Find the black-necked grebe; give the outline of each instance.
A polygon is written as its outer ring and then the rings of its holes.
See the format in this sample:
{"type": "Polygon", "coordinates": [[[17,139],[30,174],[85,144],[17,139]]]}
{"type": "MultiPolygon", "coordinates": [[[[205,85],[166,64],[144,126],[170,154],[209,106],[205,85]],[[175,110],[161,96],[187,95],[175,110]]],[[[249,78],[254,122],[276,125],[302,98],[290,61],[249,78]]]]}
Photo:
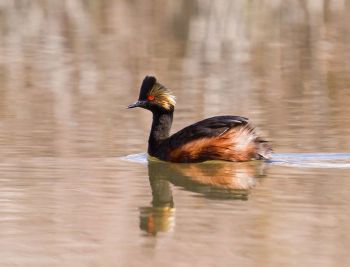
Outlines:
{"type": "Polygon", "coordinates": [[[148,151],[149,155],[165,161],[182,163],[197,162],[201,162],[209,160],[242,161],[269,159],[271,152],[271,147],[268,142],[256,135],[253,128],[248,122],[247,118],[239,116],[217,116],[206,119],[186,127],[173,135],[169,136],[176,101],[171,92],[164,86],[157,82],[156,78],[151,76],[146,76],[141,86],[139,98],[137,102],[128,106],[128,108],[140,107],[149,110],[153,113],[153,119],[152,126],[149,138],[148,151]]]}

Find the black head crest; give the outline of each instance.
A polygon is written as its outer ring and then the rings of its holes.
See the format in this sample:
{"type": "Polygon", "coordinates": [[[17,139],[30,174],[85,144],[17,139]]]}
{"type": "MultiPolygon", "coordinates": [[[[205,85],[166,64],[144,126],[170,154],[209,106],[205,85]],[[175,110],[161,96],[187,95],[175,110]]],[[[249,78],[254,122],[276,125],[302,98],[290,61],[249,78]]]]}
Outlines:
{"type": "Polygon", "coordinates": [[[147,95],[149,92],[153,87],[157,81],[155,77],[153,76],[146,76],[143,81],[141,87],[140,92],[139,99],[146,99],[147,95]]]}
{"type": "Polygon", "coordinates": [[[146,101],[154,106],[157,105],[157,106],[167,110],[172,110],[174,107],[176,103],[176,99],[174,95],[164,86],[158,82],[154,76],[146,76],[143,81],[141,86],[139,98],[139,101],[146,101]]]}

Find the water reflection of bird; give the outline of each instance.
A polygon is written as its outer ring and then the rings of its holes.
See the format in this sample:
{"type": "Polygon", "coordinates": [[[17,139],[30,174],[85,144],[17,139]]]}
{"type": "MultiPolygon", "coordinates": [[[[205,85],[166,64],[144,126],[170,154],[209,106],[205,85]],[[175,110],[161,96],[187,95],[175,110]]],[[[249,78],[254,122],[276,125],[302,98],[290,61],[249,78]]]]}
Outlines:
{"type": "Polygon", "coordinates": [[[213,161],[197,164],[176,164],[164,162],[154,159],[150,159],[148,163],[148,171],[150,184],[152,192],[152,207],[142,207],[140,210],[140,228],[145,231],[154,235],[158,232],[166,232],[173,228],[175,224],[175,214],[174,203],[170,183],[183,188],[186,190],[199,193],[204,197],[218,199],[232,199],[247,200],[251,190],[257,183],[259,178],[264,175],[265,162],[247,162],[235,163],[219,161],[213,161]]]}
{"type": "Polygon", "coordinates": [[[175,104],[175,98],[167,88],[157,82],[155,77],[146,76],[141,86],[140,93],[138,101],[127,107],[130,108],[140,107],[149,110],[153,113],[153,121],[149,140],[148,151],[149,155],[165,161],[176,162],[201,162],[209,160],[242,161],[247,161],[255,159],[269,159],[271,152],[271,148],[269,144],[255,133],[247,118],[236,116],[218,116],[206,119],[193,124],[170,136],[169,134],[172,123],[175,104]]]}

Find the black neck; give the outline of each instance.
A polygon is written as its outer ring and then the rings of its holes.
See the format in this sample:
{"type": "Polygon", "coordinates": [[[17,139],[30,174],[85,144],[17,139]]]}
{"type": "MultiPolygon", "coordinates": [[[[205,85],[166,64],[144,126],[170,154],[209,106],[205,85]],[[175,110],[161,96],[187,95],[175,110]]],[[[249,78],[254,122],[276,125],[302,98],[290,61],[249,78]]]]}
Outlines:
{"type": "Polygon", "coordinates": [[[153,112],[153,119],[152,126],[149,138],[148,152],[151,156],[155,156],[158,149],[160,145],[163,141],[169,137],[170,129],[172,124],[173,118],[173,111],[168,111],[170,112],[153,112]]]}

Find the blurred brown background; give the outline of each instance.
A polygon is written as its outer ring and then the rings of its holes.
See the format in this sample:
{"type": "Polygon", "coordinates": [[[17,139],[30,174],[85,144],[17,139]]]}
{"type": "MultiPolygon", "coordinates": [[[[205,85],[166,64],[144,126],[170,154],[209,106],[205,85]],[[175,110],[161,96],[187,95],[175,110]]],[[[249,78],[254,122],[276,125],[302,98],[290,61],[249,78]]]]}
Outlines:
{"type": "Polygon", "coordinates": [[[137,98],[140,83],[145,75],[152,74],[174,91],[178,98],[175,125],[176,130],[203,117],[221,114],[233,114],[248,116],[274,144],[277,152],[297,152],[349,151],[350,111],[350,20],[349,15],[350,5],[347,1],[109,1],[0,1],[0,116],[1,120],[0,137],[2,156],[17,155],[55,156],[80,155],[102,156],[124,155],[131,151],[144,151],[150,123],[150,114],[124,110],[125,106],[137,98]]]}

